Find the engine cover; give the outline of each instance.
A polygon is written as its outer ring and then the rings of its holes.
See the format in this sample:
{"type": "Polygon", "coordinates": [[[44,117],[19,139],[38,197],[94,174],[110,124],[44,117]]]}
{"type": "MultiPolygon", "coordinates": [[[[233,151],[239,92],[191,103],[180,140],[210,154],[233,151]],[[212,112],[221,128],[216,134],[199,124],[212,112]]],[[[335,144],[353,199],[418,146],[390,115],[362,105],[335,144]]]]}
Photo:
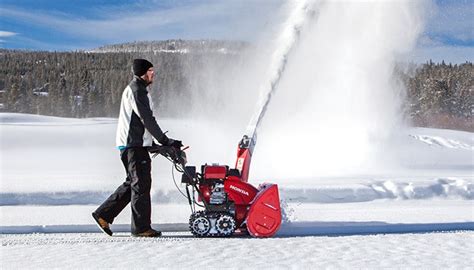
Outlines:
{"type": "Polygon", "coordinates": [[[204,179],[208,180],[209,179],[225,179],[227,174],[228,168],[228,166],[220,165],[204,165],[202,171],[203,171],[204,179]]]}

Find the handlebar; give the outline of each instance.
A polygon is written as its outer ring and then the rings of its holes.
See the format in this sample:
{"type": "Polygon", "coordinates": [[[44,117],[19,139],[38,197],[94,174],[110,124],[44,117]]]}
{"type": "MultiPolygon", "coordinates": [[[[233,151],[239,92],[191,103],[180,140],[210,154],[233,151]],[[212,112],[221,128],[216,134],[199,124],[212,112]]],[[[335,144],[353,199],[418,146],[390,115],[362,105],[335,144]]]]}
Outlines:
{"type": "Polygon", "coordinates": [[[160,154],[161,155],[173,162],[173,163],[182,165],[184,167],[187,162],[186,153],[183,151],[189,147],[184,148],[184,150],[181,149],[173,146],[154,145],[150,147],[148,147],[148,151],[153,154],[153,158],[160,154]]]}

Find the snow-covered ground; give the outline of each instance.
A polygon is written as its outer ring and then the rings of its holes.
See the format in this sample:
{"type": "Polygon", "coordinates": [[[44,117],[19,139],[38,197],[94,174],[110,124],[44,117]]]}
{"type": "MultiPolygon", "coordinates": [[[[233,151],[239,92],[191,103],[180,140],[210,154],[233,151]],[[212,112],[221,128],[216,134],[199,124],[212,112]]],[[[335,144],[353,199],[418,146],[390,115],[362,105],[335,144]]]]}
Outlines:
{"type": "Polygon", "coordinates": [[[87,268],[94,269],[103,268],[134,269],[138,268],[181,269],[221,269],[225,268],[238,269],[318,269],[322,268],[367,269],[393,268],[400,269],[471,269],[473,261],[472,255],[474,235],[471,231],[452,233],[410,234],[394,235],[357,235],[345,237],[289,237],[265,239],[234,238],[230,239],[197,239],[181,234],[168,234],[158,239],[131,239],[127,236],[110,238],[97,234],[83,234],[11,235],[2,237],[2,268],[87,268]]]}
{"type": "MultiPolygon", "coordinates": [[[[448,130],[412,128],[400,133],[390,150],[398,159],[396,167],[373,170],[368,173],[346,173],[327,175],[307,175],[291,178],[274,176],[262,157],[274,158],[264,142],[257,150],[258,155],[252,167],[250,182],[255,185],[264,181],[278,183],[285,212],[285,221],[276,237],[269,239],[255,239],[243,237],[228,239],[195,239],[185,230],[190,208],[174,186],[170,164],[162,158],[153,159],[153,225],[166,232],[165,237],[158,239],[137,239],[129,237],[130,212],[128,208],[118,217],[113,227],[117,237],[108,237],[99,233],[89,214],[124,180],[123,169],[117,151],[114,146],[116,119],[73,119],[6,113],[0,113],[0,162],[1,166],[0,197],[0,228],[2,243],[1,253],[2,268],[92,268],[103,267],[126,268],[182,268],[186,267],[267,268],[340,267],[373,268],[385,267],[394,268],[470,268],[474,263],[474,151],[474,137],[472,133],[448,130]]],[[[215,162],[232,165],[235,161],[236,144],[242,134],[241,128],[229,126],[225,129],[213,122],[163,119],[160,123],[171,137],[179,138],[192,147],[188,151],[189,163],[196,165],[215,162]]]]}

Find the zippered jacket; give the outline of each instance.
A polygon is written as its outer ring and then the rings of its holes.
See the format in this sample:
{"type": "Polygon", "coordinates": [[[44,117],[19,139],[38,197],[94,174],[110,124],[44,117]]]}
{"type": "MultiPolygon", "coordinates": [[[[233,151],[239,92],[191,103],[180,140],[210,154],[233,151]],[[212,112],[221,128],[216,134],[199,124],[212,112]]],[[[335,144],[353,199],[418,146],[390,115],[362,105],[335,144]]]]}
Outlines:
{"type": "Polygon", "coordinates": [[[146,82],[135,75],[133,79],[124,90],[122,96],[116,136],[116,144],[119,149],[122,149],[132,147],[145,147],[152,146],[154,140],[162,144],[167,144],[169,140],[156,121],[152,111],[153,105],[151,97],[148,92],[146,82]]]}

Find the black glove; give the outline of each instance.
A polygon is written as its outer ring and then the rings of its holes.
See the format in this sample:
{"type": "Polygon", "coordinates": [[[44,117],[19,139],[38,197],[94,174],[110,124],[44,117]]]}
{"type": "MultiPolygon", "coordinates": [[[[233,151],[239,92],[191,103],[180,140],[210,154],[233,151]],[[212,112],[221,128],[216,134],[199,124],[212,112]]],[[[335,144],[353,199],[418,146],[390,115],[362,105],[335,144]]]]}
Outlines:
{"type": "Polygon", "coordinates": [[[167,145],[170,146],[172,146],[176,148],[181,148],[183,146],[182,141],[178,140],[176,140],[169,138],[168,141],[167,145]]]}
{"type": "Polygon", "coordinates": [[[152,146],[147,147],[148,152],[153,153],[151,154],[158,153],[159,153],[160,149],[161,146],[157,144],[153,141],[152,144],[152,146]]]}

